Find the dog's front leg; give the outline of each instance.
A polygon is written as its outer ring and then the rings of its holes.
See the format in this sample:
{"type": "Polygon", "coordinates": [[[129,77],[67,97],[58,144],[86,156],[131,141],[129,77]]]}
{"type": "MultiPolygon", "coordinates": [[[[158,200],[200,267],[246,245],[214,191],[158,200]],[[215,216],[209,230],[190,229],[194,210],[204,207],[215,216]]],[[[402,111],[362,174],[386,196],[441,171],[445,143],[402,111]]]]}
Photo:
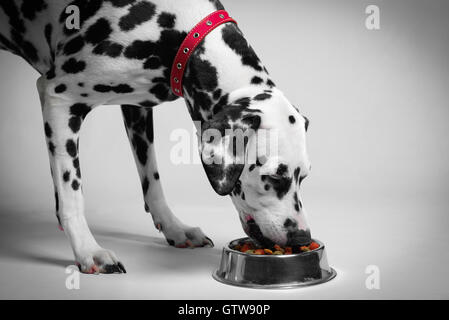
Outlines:
{"type": "Polygon", "coordinates": [[[130,105],[123,105],[122,108],[126,130],[132,147],[142,185],[145,203],[145,210],[151,214],[156,228],[164,234],[168,243],[173,246],[180,248],[194,247],[213,246],[213,242],[197,227],[191,227],[181,222],[172,212],[166,202],[160,181],[157,165],[153,137],[153,111],[151,108],[147,109],[130,105]]]}
{"type": "Polygon", "coordinates": [[[69,239],[74,253],[76,262],[83,273],[102,273],[125,272],[123,266],[112,251],[106,250],[99,246],[88,227],[84,214],[84,206],[78,149],[79,133],[84,118],[91,109],[88,105],[68,100],[66,96],[64,98],[54,92],[54,85],[47,83],[42,77],[37,84],[42,104],[42,109],[47,143],[49,152],[51,172],[54,184],[57,216],[61,227],[69,239]]]}

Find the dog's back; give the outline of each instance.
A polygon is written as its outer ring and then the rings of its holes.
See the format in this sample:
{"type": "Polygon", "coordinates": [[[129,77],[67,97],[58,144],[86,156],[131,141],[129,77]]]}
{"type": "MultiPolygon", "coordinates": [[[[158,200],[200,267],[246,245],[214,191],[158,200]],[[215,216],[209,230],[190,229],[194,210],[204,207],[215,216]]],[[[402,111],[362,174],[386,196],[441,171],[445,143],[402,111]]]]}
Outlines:
{"type": "Polygon", "coordinates": [[[62,32],[63,25],[58,18],[62,13],[71,0],[2,0],[0,3],[0,48],[11,52],[22,57],[41,73],[46,72],[53,63],[55,51],[56,49],[54,43],[57,34],[62,32]]]}

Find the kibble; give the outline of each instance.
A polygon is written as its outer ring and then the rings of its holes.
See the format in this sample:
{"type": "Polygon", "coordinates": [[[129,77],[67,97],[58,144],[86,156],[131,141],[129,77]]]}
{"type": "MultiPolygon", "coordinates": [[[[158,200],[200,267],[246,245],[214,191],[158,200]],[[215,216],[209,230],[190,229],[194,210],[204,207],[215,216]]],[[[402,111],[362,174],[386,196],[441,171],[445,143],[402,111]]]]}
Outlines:
{"type": "Polygon", "coordinates": [[[291,247],[282,247],[276,244],[271,248],[262,248],[257,246],[251,242],[247,241],[246,242],[235,245],[233,249],[244,253],[258,255],[289,255],[299,253],[309,252],[317,249],[321,246],[317,243],[312,241],[308,246],[302,246],[293,248],[291,247]]]}

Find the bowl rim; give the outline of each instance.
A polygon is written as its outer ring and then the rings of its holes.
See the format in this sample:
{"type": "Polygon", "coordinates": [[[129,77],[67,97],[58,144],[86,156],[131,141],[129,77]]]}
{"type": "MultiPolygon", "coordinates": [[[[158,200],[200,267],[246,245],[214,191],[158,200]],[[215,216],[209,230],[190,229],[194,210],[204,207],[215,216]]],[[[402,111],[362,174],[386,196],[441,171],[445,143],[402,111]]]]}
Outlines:
{"type": "Polygon", "coordinates": [[[237,254],[249,257],[260,258],[274,258],[276,259],[283,258],[283,259],[314,254],[325,249],[325,247],[324,243],[319,240],[315,239],[312,238],[312,241],[318,243],[320,246],[316,249],[306,252],[288,254],[288,255],[282,254],[284,255],[259,255],[242,252],[231,248],[230,246],[232,242],[243,240],[251,240],[251,238],[247,237],[242,237],[244,238],[240,238],[232,240],[225,245],[223,249],[233,253],[233,254],[237,254]]]}

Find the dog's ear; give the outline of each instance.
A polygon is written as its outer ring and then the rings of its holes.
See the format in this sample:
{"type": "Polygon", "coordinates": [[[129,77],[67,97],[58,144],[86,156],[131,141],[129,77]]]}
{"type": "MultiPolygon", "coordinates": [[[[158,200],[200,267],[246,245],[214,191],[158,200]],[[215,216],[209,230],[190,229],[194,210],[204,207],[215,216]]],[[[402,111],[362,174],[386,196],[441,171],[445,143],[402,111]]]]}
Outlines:
{"type": "Polygon", "coordinates": [[[210,183],[215,191],[220,195],[227,195],[231,193],[239,179],[245,165],[246,155],[246,149],[248,141],[259,127],[261,122],[260,112],[255,110],[246,109],[242,110],[241,106],[227,106],[220,112],[216,114],[213,118],[202,125],[199,150],[202,163],[210,183]]]}
{"type": "Polygon", "coordinates": [[[308,118],[307,117],[303,115],[303,116],[305,120],[305,130],[307,133],[309,126],[310,122],[308,118]]]}
{"type": "Polygon", "coordinates": [[[304,118],[305,122],[305,130],[307,133],[309,126],[310,122],[308,118],[300,112],[298,107],[294,105],[293,104],[294,109],[298,112],[298,114],[304,118]]]}

